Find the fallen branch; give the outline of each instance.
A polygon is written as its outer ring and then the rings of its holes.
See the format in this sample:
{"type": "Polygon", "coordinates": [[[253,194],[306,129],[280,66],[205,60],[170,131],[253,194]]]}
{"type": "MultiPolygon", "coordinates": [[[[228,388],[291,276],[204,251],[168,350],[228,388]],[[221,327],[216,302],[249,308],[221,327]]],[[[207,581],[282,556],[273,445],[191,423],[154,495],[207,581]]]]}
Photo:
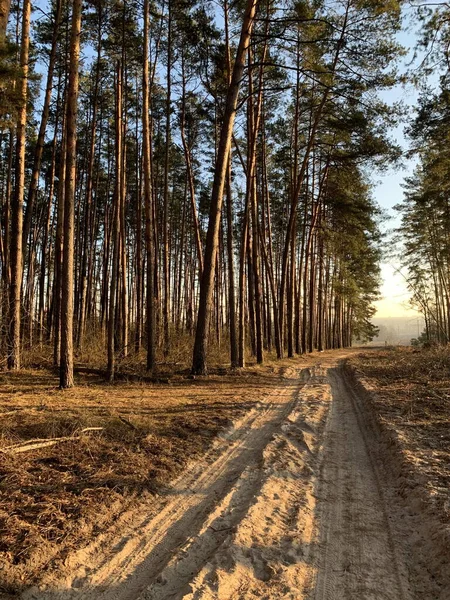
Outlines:
{"type": "Polygon", "coordinates": [[[31,439],[24,443],[18,443],[4,448],[0,448],[0,452],[12,454],[15,454],[52,446],[62,442],[78,440],[82,438],[82,434],[94,431],[99,431],[103,430],[103,427],[88,427],[80,430],[80,435],[55,438],[31,439]]]}
{"type": "Polygon", "coordinates": [[[130,421],[124,417],[120,415],[118,415],[118,417],[120,420],[121,421],[135,431],[138,431],[138,428],[130,421]]]}

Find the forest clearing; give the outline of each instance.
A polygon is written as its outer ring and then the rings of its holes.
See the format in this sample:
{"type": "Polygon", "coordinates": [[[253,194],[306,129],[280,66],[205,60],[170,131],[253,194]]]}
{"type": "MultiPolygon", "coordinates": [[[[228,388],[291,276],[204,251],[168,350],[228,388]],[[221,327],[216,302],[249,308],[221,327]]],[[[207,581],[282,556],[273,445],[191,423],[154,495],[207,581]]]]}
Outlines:
{"type": "Polygon", "coordinates": [[[0,0],[0,598],[30,600],[247,600],[450,600],[450,395],[450,9],[447,3],[411,0],[0,0]],[[394,317],[415,322],[403,340],[408,348],[387,347],[394,321],[381,332],[373,318],[394,317]]]}
{"type": "Polygon", "coordinates": [[[450,355],[446,353],[436,367],[436,353],[417,356],[410,350],[353,350],[334,351],[250,368],[240,374],[218,374],[196,380],[175,376],[160,384],[117,383],[113,388],[95,380],[81,379],[74,391],[57,391],[48,376],[31,371],[29,382],[5,376],[1,385],[2,464],[1,469],[2,522],[0,556],[4,598],[67,599],[266,598],[448,599],[449,579],[449,454],[448,401],[450,355]],[[59,444],[8,454],[8,449],[24,448],[28,439],[59,437],[59,444]],[[103,429],[81,435],[85,427],[99,427],[103,429]]]}

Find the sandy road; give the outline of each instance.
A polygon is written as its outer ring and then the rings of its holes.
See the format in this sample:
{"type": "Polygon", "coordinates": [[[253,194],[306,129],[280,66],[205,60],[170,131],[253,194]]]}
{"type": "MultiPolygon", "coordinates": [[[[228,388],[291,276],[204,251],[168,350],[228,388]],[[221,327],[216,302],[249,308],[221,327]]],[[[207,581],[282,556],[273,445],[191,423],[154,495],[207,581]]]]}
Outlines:
{"type": "Polygon", "coordinates": [[[369,600],[411,600],[405,567],[407,561],[395,539],[391,514],[384,497],[385,482],[371,452],[370,443],[365,433],[364,418],[356,396],[340,369],[328,372],[333,399],[325,432],[317,494],[318,500],[316,518],[319,531],[313,562],[316,571],[308,598],[316,600],[329,600],[341,598],[363,598],[369,600]]]}
{"type": "Polygon", "coordinates": [[[412,600],[416,598],[409,589],[405,567],[407,560],[404,549],[398,541],[385,495],[382,474],[371,451],[358,401],[338,364],[339,355],[328,355],[308,368],[285,371],[276,390],[221,439],[204,460],[192,466],[153,506],[126,520],[114,539],[105,538],[70,558],[65,578],[46,582],[48,587],[28,591],[23,597],[29,599],[169,600],[185,598],[189,600],[277,599],[308,600],[412,600]]]}

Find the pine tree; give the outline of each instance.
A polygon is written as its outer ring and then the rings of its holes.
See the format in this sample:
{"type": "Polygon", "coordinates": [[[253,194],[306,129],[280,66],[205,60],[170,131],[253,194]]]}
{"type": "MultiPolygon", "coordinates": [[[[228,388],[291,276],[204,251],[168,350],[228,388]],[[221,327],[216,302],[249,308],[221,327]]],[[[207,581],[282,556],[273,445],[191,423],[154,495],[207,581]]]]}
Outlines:
{"type": "Polygon", "coordinates": [[[65,172],[64,217],[62,272],[61,325],[60,388],[69,388],[74,385],[73,362],[73,315],[74,293],[73,283],[74,271],[74,260],[75,224],[74,220],[76,175],[76,143],[77,107],[79,76],[78,69],[79,65],[82,0],[73,0],[72,11],[68,83],[66,117],[66,149],[65,172]]]}

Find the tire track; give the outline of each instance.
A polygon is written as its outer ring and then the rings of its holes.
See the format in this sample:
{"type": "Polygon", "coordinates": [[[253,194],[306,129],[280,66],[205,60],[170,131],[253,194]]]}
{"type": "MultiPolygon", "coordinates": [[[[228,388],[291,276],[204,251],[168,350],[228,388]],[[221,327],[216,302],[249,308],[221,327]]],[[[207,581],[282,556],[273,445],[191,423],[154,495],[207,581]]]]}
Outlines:
{"type": "Polygon", "coordinates": [[[308,600],[360,600],[412,600],[400,553],[396,548],[379,477],[370,450],[353,393],[346,382],[341,369],[333,369],[329,371],[333,400],[324,440],[323,460],[318,489],[317,525],[319,533],[318,542],[314,556],[316,578],[308,600]]]}
{"type": "Polygon", "coordinates": [[[173,556],[184,555],[185,559],[177,565],[177,578],[161,598],[175,597],[192,575],[221,544],[229,529],[236,525],[259,490],[262,453],[280,424],[291,410],[299,390],[309,378],[309,369],[295,370],[290,369],[284,374],[290,376],[295,373],[296,378],[280,380],[278,388],[262,404],[243,419],[236,429],[218,441],[217,447],[203,460],[197,463],[173,484],[165,497],[155,503],[151,517],[146,516],[131,528],[107,552],[104,547],[91,557],[91,565],[80,567],[64,585],[52,586],[53,591],[30,591],[24,594],[24,600],[72,600],[136,600],[153,583],[159,588],[165,579],[161,574],[169,566],[173,556]],[[198,537],[198,543],[193,545],[193,540],[198,537]]]}

